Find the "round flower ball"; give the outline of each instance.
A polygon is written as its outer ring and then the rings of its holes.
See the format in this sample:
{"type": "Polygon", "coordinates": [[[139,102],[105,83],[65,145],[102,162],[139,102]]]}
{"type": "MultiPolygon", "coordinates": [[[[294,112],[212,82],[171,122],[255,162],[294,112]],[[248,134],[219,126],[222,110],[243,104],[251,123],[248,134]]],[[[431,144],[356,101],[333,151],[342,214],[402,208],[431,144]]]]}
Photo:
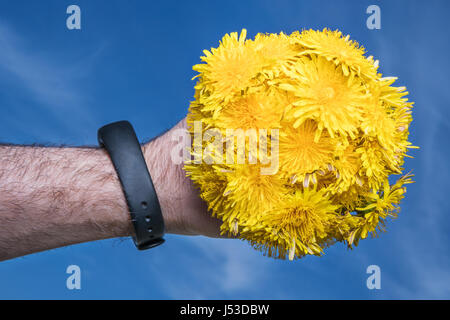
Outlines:
{"type": "Polygon", "coordinates": [[[322,31],[308,30],[286,34],[257,34],[254,40],[246,39],[246,29],[239,34],[233,33],[225,35],[217,48],[204,51],[203,62],[192,67],[198,73],[194,100],[190,105],[187,119],[192,145],[190,149],[191,159],[185,163],[185,170],[199,190],[201,198],[207,203],[210,213],[222,221],[221,232],[247,241],[270,257],[295,259],[308,255],[322,255],[325,248],[337,242],[344,242],[351,248],[369,235],[375,236],[385,229],[386,220],[397,216],[400,202],[406,191],[405,185],[411,182],[411,174],[402,174],[404,161],[408,149],[413,147],[408,140],[412,103],[408,101],[406,88],[393,86],[396,77],[383,77],[378,71],[378,61],[366,56],[364,48],[340,32],[326,29],[322,31]]]}

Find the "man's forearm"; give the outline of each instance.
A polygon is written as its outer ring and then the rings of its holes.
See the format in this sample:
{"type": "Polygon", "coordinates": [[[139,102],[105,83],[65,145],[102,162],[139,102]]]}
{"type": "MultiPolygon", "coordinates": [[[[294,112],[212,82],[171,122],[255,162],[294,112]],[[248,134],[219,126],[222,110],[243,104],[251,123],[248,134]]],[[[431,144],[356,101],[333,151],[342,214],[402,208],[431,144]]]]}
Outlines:
{"type": "MultiPolygon", "coordinates": [[[[125,199],[120,183],[109,156],[103,149],[94,148],[34,147],[0,145],[0,261],[32,253],[77,243],[131,235],[133,229],[125,199]]],[[[168,132],[142,147],[143,152],[161,207],[167,233],[194,235],[219,236],[220,221],[208,214],[206,204],[199,198],[198,191],[185,175],[182,163],[174,163],[171,159],[171,151],[177,143],[170,136],[175,130],[187,128],[184,119],[168,132]]]]}
{"type": "Polygon", "coordinates": [[[106,152],[100,149],[86,148],[23,147],[18,146],[0,146],[0,260],[71,244],[113,237],[129,235],[132,229],[124,197],[117,177],[106,152]]]}

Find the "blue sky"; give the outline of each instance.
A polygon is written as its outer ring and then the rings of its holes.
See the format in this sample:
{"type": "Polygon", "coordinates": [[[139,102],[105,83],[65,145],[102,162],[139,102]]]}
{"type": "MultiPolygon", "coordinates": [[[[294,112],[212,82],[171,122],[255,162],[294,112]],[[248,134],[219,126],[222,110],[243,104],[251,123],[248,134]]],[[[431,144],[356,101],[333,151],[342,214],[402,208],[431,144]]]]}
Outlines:
{"type": "Polygon", "coordinates": [[[143,139],[157,135],[184,117],[193,94],[192,65],[198,63],[203,49],[214,48],[225,33],[247,29],[251,38],[258,32],[290,32],[307,28],[338,28],[365,46],[370,54],[380,60],[380,70],[386,76],[399,76],[399,84],[407,86],[415,105],[410,140],[421,148],[406,163],[406,170],[414,170],[416,183],[409,187],[399,218],[388,225],[388,232],[378,238],[362,241],[357,249],[350,251],[340,243],[328,249],[323,257],[309,257],[293,262],[274,260],[265,257],[242,241],[168,235],[164,245],[149,251],[138,252],[130,240],[114,239],[62,248],[0,263],[0,298],[123,299],[241,299],[409,299],[450,298],[450,211],[448,204],[450,115],[448,14],[450,3],[446,1],[151,1],[60,1],[0,0],[0,141],[17,143],[96,144],[96,129],[102,125],[115,120],[127,119],[133,123],[139,137],[143,139]],[[66,290],[66,267],[72,264],[80,266],[82,273],[82,290],[66,290]],[[66,8],[73,3],[79,5],[82,13],[82,30],[66,29],[66,8]],[[369,30],[366,26],[366,7],[377,3],[381,9],[382,30],[369,30]],[[373,264],[381,267],[381,290],[368,290],[366,268],[373,264]]]}

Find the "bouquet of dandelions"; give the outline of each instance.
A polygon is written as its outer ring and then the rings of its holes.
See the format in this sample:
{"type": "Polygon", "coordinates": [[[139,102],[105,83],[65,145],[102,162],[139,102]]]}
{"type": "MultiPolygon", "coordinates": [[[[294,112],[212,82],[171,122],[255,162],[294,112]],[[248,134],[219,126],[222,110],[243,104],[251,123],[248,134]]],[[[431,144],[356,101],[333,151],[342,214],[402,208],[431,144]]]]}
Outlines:
{"type": "Polygon", "coordinates": [[[212,215],[222,220],[221,232],[247,240],[257,249],[272,257],[294,259],[308,254],[320,256],[325,248],[338,241],[346,243],[351,248],[370,234],[374,236],[380,231],[384,231],[387,217],[397,217],[398,206],[406,191],[405,185],[412,182],[410,174],[403,175],[394,182],[387,179],[392,175],[401,173],[407,149],[413,147],[408,140],[412,103],[408,102],[406,88],[392,86],[396,78],[383,78],[377,71],[379,62],[370,57],[365,57],[365,49],[340,32],[325,29],[321,31],[308,30],[286,34],[257,34],[254,40],[246,39],[246,30],[224,36],[218,48],[204,51],[203,62],[192,68],[199,73],[195,91],[195,100],[191,103],[187,120],[193,144],[190,150],[192,160],[185,162],[185,170],[198,188],[212,215]]]}

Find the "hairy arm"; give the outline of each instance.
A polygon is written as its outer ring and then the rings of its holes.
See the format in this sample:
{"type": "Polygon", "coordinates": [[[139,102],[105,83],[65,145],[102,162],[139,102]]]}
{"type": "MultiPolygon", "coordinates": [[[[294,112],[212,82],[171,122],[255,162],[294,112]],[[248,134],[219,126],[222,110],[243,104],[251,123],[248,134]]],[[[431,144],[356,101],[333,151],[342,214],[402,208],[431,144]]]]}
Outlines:
{"type": "MultiPolygon", "coordinates": [[[[133,230],[125,200],[119,181],[107,153],[102,149],[90,148],[40,147],[32,146],[0,146],[0,261],[32,253],[68,245],[90,241],[131,235],[133,230]]],[[[218,236],[219,221],[209,216],[205,205],[199,198],[197,192],[185,175],[181,165],[173,164],[170,158],[170,151],[175,142],[171,141],[169,132],[143,146],[143,151],[161,206],[168,233],[195,235],[218,236]]],[[[184,119],[171,130],[185,126],[184,119]]]]}

